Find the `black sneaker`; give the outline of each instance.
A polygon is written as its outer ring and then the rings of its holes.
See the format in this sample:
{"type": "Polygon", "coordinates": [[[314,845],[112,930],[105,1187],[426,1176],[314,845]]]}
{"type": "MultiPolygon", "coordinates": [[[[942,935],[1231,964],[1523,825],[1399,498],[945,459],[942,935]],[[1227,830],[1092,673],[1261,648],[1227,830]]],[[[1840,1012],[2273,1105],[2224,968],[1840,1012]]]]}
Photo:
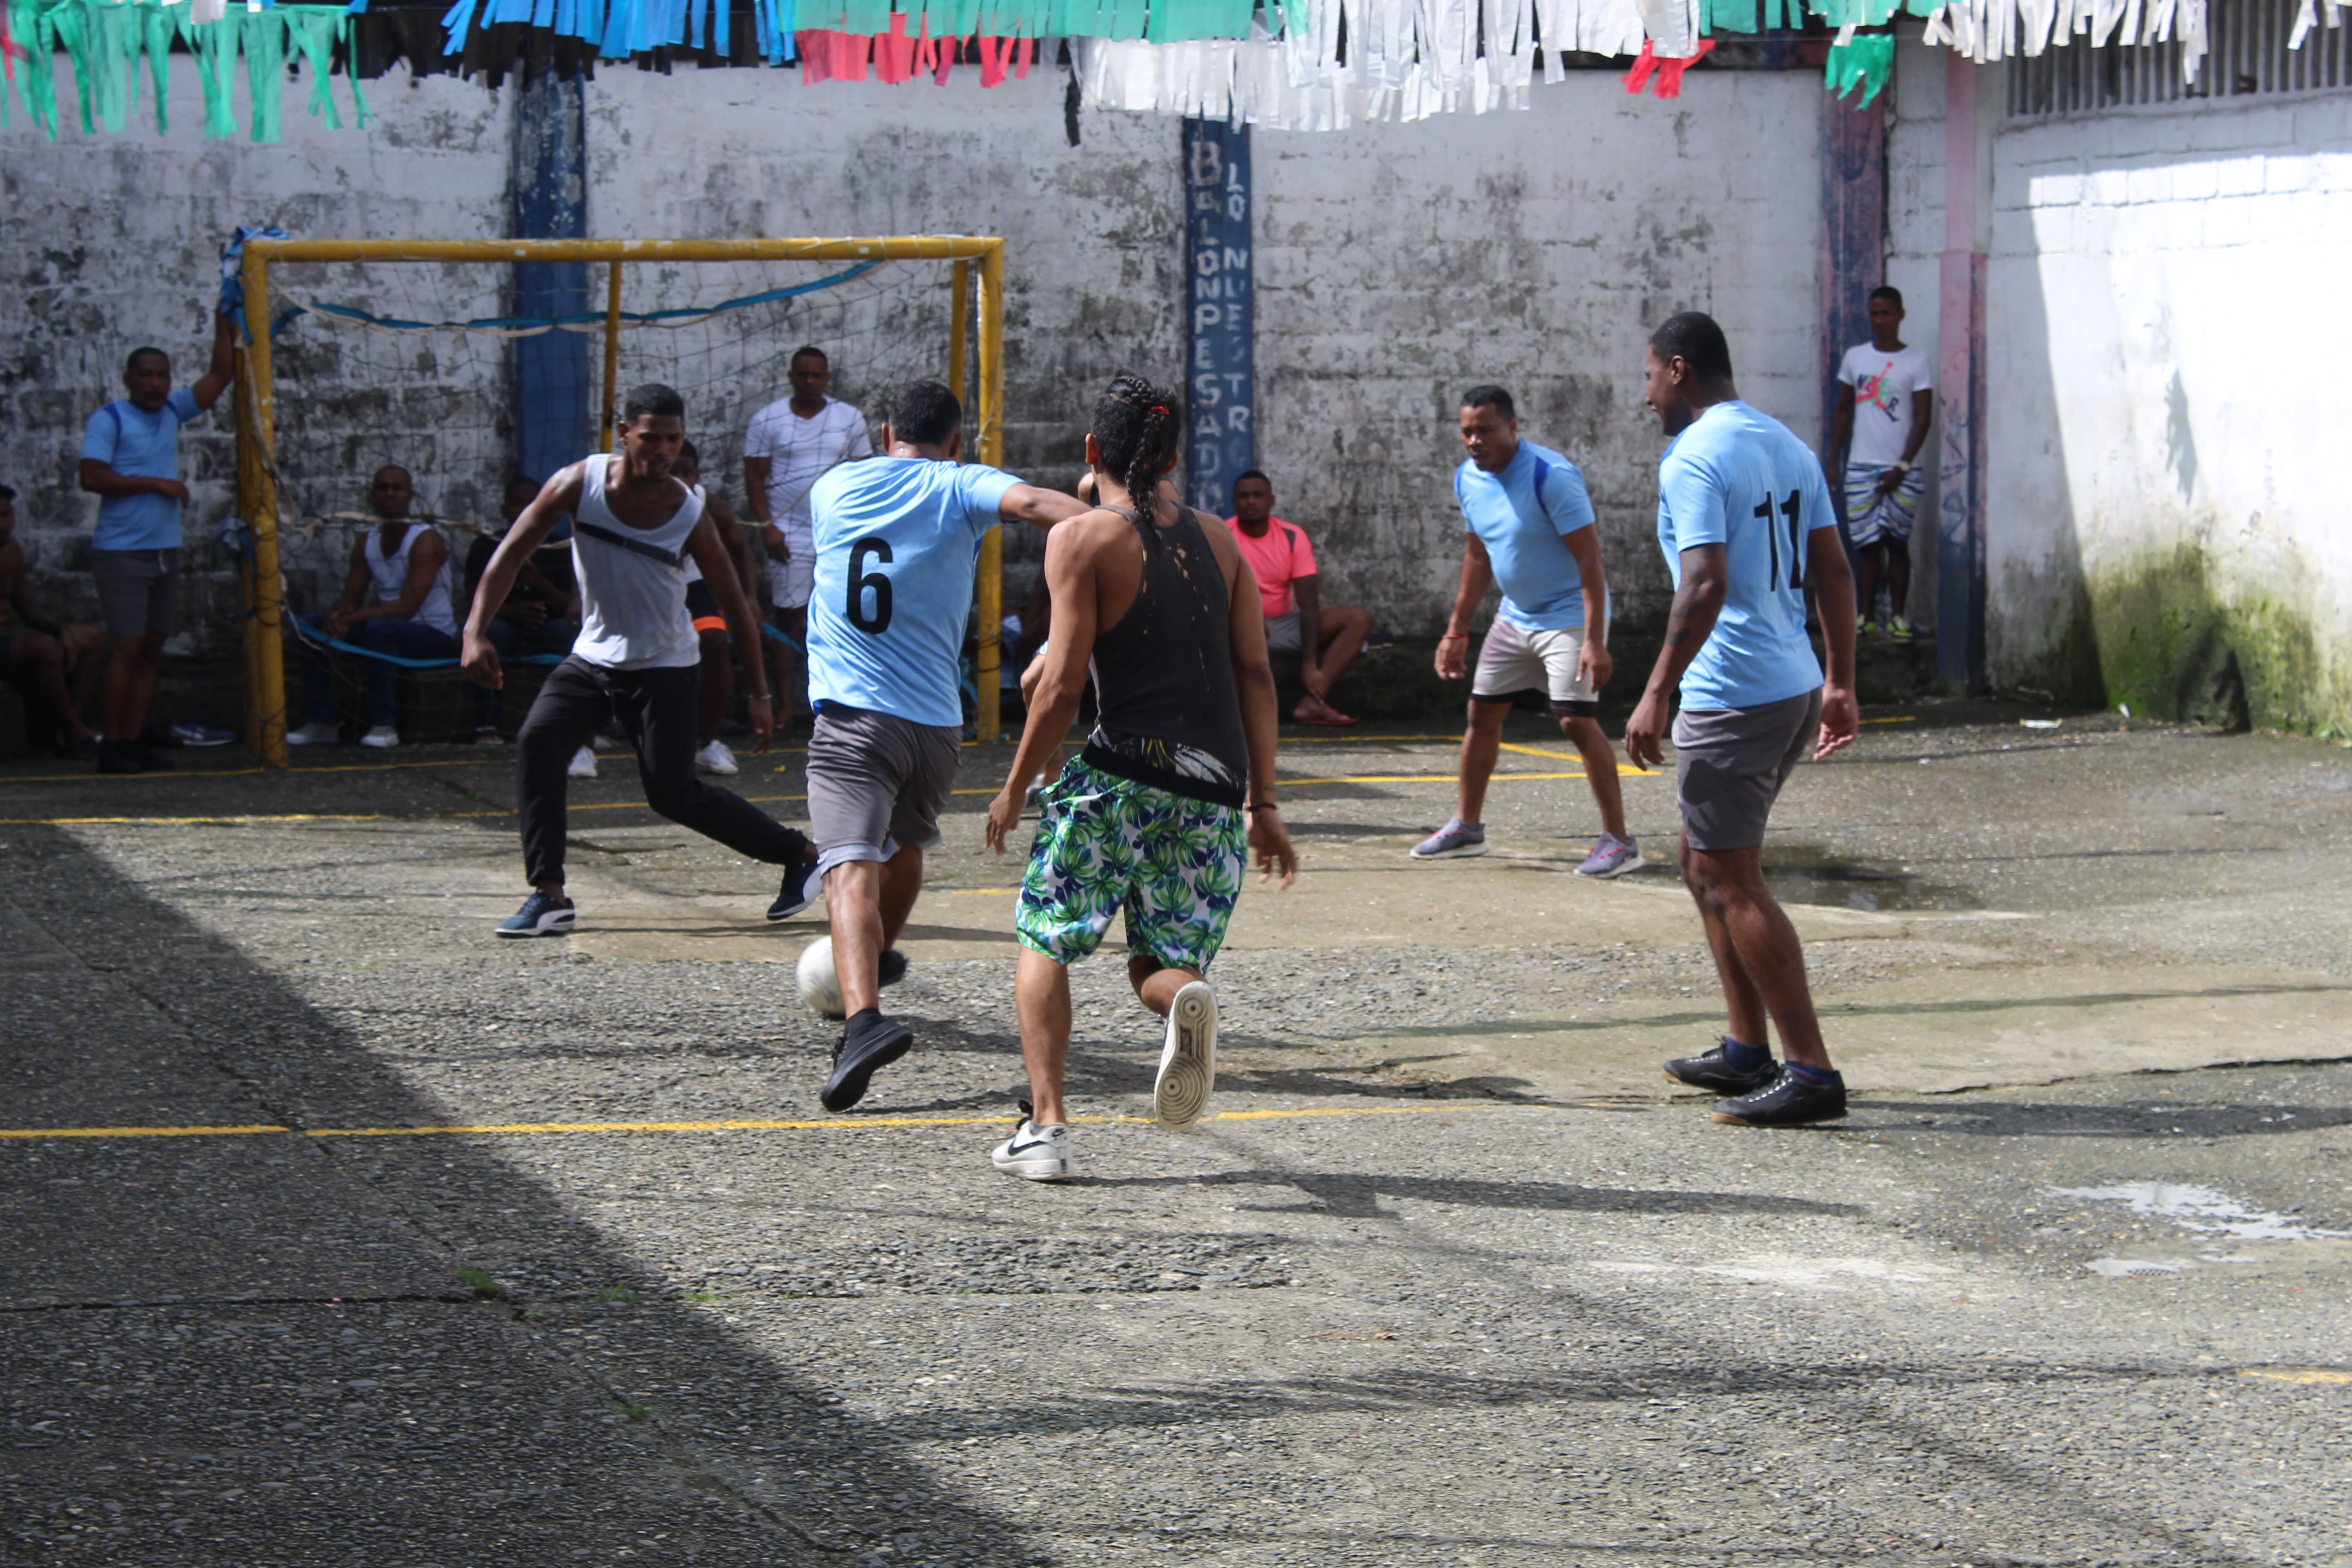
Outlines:
{"type": "Polygon", "coordinates": [[[135,754],[121,742],[102,739],[97,744],[97,772],[105,774],[134,774],[143,771],[135,754]]]}
{"type": "Polygon", "coordinates": [[[891,986],[902,980],[908,972],[908,962],[902,951],[888,948],[880,954],[877,966],[877,987],[891,986]]]}
{"type": "Polygon", "coordinates": [[[817,897],[822,886],[814,860],[803,860],[788,865],[782,874],[778,895],[767,910],[767,919],[772,921],[782,921],[802,911],[817,897]]]}
{"type": "Polygon", "coordinates": [[[500,923],[494,931],[498,937],[520,939],[570,934],[576,923],[576,907],[566,898],[556,898],[535,889],[516,913],[500,923]]]}
{"type": "Polygon", "coordinates": [[[1752,1093],[1719,1101],[1711,1113],[1714,1121],[1731,1124],[1769,1127],[1793,1126],[1844,1119],[1848,1114],[1845,1089],[1841,1076],[1832,1072],[1827,1084],[1816,1084],[1783,1068],[1769,1085],[1752,1093]]]}
{"type": "Polygon", "coordinates": [[[825,1110],[838,1113],[852,1108],[864,1098],[874,1072],[904,1056],[913,1042],[912,1031],[906,1026],[871,1007],[850,1017],[841,1041],[835,1049],[833,1071],[819,1099],[825,1110]]]}
{"type": "Polygon", "coordinates": [[[1780,1074],[1780,1065],[1768,1055],[1760,1067],[1745,1071],[1730,1065],[1724,1043],[1697,1057],[1670,1059],[1663,1067],[1667,1079],[1723,1095],[1735,1097],[1747,1095],[1771,1085],[1780,1074]]]}

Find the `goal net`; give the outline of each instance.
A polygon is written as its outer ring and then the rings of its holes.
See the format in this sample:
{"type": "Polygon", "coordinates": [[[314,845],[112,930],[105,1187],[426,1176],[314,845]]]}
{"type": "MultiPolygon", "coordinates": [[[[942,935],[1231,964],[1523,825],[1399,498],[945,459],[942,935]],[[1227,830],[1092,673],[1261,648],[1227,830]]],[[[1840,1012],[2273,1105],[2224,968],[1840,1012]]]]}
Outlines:
{"type": "MultiPolygon", "coordinates": [[[[296,618],[326,611],[343,585],[355,543],[376,521],[369,509],[371,478],[387,466],[407,470],[415,490],[410,514],[438,531],[450,552],[452,601],[462,618],[467,586],[464,564],[475,542],[504,531],[501,499],[512,479],[544,480],[558,467],[609,447],[612,406],[631,386],[658,381],[680,392],[706,489],[730,502],[763,554],[743,476],[746,434],[756,414],[791,393],[787,372],[801,348],[820,349],[833,374],[829,395],[859,410],[877,450],[883,417],[896,392],[918,379],[950,379],[966,403],[965,452],[992,456],[995,406],[993,239],[908,239],[715,242],[255,242],[246,262],[249,330],[255,293],[265,293],[271,326],[267,346],[247,350],[252,407],[240,421],[241,460],[254,548],[257,640],[282,626],[282,653],[258,648],[249,665],[256,740],[273,762],[287,722],[300,723],[299,644],[319,639],[296,618]],[[278,693],[264,691],[271,664],[286,670],[278,693]]],[[[332,663],[343,686],[364,679],[364,659],[347,648],[332,663]]],[[[790,506],[814,476],[772,488],[771,500],[790,506]]],[[[982,700],[979,728],[993,737],[996,704],[982,700]]],[[[994,571],[984,568],[982,596],[993,604],[994,571]]],[[[995,616],[978,616],[992,654],[995,616]]]]}

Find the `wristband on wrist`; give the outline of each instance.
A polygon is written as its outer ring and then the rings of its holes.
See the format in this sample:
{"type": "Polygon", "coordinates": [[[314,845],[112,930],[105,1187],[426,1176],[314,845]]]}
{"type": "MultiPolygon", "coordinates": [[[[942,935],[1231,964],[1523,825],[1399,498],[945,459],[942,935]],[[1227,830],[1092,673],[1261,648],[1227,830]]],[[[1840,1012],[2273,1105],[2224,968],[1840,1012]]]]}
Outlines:
{"type": "Polygon", "coordinates": [[[1271,800],[1251,803],[1248,809],[1252,811],[1279,810],[1278,802],[1271,800]]]}
{"type": "Polygon", "coordinates": [[[1441,636],[1440,641],[1452,640],[1468,640],[1468,634],[1455,634],[1448,633],[1441,636]]]}

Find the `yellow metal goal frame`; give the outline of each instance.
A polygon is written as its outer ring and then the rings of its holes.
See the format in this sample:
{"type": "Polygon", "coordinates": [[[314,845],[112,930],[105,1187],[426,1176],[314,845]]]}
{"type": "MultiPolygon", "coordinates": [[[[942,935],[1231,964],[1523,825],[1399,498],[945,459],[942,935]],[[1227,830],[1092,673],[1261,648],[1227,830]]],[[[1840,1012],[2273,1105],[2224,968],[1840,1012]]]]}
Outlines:
{"type": "MultiPolygon", "coordinates": [[[[977,280],[977,461],[1000,465],[1003,441],[1003,244],[1002,237],[941,236],[855,238],[702,240],[248,240],[241,255],[246,321],[260,327],[240,350],[236,401],[239,510],[252,535],[245,582],[247,745],[267,766],[287,766],[285,667],[275,453],[275,390],[269,334],[269,270],[276,262],[604,262],[608,267],[602,378],[604,449],[610,450],[619,342],[621,271],[626,263],[805,260],[944,260],[952,262],[953,293],[944,379],[962,396],[977,280]]],[[[1002,614],[1002,549],[999,531],[991,531],[982,542],[976,589],[978,636],[976,669],[979,739],[1001,740],[999,625],[1002,614]]]]}

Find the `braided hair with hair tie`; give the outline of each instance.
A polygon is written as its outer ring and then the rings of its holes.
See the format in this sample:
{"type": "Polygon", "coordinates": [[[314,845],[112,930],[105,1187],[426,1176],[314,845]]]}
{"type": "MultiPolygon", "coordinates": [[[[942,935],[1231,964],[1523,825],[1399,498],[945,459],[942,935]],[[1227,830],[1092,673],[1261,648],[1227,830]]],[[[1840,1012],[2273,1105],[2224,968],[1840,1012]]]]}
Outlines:
{"type": "MultiPolygon", "coordinates": [[[[1147,521],[1156,514],[1157,480],[1175,454],[1183,424],[1179,396],[1130,372],[1119,372],[1095,406],[1090,427],[1107,470],[1120,476],[1134,509],[1147,521]]],[[[1157,545],[1157,528],[1144,529],[1146,542],[1157,545]]]]}

